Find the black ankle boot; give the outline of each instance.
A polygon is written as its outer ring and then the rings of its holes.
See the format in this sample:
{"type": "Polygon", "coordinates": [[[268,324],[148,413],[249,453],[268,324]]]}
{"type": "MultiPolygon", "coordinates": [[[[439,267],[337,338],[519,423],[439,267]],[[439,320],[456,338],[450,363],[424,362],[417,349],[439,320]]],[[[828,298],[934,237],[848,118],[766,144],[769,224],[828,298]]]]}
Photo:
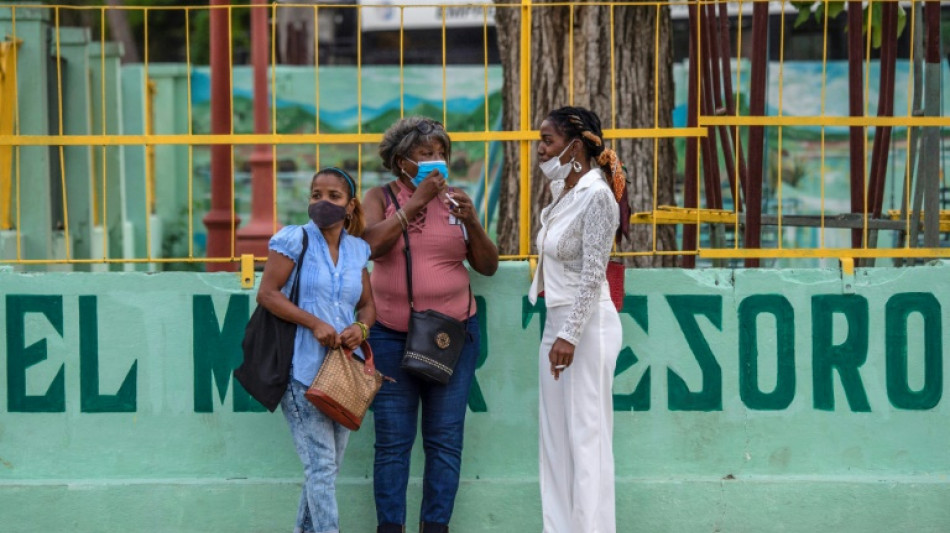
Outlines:
{"type": "Polygon", "coordinates": [[[377,533],[405,533],[405,528],[403,525],[395,524],[382,524],[377,527],[377,533]]]}
{"type": "Polygon", "coordinates": [[[449,528],[447,524],[429,523],[424,523],[424,522],[420,524],[420,533],[449,533],[449,528]]]}

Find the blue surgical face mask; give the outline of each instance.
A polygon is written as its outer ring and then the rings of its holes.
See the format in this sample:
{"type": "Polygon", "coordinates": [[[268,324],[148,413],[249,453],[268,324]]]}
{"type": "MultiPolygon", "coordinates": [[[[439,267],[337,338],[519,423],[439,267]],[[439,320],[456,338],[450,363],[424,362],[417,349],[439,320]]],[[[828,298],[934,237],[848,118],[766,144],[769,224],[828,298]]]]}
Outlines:
{"type": "Polygon", "coordinates": [[[417,162],[407,159],[405,160],[412,162],[417,165],[418,169],[417,174],[410,179],[416,188],[433,170],[438,170],[445,180],[448,180],[449,174],[446,161],[442,160],[417,162]]]}

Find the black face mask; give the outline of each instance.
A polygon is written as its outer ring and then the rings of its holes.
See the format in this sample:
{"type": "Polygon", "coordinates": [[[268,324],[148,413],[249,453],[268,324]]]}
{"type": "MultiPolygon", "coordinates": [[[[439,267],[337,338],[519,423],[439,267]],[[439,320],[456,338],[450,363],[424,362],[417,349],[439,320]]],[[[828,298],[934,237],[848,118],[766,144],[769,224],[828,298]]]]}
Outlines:
{"type": "Polygon", "coordinates": [[[345,207],[339,206],[326,200],[322,200],[309,205],[308,212],[310,219],[321,229],[327,228],[337,223],[346,217],[346,211],[345,207]]]}

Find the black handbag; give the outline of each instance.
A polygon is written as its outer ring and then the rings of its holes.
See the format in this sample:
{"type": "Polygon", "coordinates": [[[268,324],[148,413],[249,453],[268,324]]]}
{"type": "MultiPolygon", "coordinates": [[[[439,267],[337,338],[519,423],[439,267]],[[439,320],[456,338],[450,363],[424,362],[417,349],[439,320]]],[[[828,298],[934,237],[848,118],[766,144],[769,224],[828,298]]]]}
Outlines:
{"type": "MultiPolygon", "coordinates": [[[[272,412],[277,408],[289,382],[297,324],[279,318],[262,305],[258,305],[246,325],[242,346],[244,357],[242,364],[234,371],[234,377],[251,396],[272,412]]],[[[296,273],[291,290],[290,299],[296,306],[298,302],[300,275],[301,269],[308,246],[308,235],[302,227],[302,248],[295,267],[296,273]]]]}
{"type": "MultiPolygon", "coordinates": [[[[465,323],[434,310],[416,311],[414,307],[412,284],[412,263],[409,243],[408,228],[404,228],[403,233],[405,244],[404,252],[406,259],[407,289],[410,311],[410,316],[404,356],[401,362],[402,370],[428,381],[444,385],[448,383],[452,376],[465,341],[467,331],[465,323]]],[[[389,194],[397,210],[401,207],[388,184],[385,188],[389,194]]],[[[471,287],[469,287],[469,308],[466,316],[470,315],[471,307],[471,287]]]]}

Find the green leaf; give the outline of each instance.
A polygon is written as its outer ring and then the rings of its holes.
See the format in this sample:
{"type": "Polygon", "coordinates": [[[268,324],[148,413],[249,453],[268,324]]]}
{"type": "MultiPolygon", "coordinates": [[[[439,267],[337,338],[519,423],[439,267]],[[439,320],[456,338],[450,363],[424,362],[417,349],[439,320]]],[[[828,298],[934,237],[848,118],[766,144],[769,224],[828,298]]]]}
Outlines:
{"type": "Polygon", "coordinates": [[[810,13],[809,9],[800,9],[792,27],[797,28],[808,20],[810,13]]]}
{"type": "Polygon", "coordinates": [[[903,8],[898,4],[897,34],[894,38],[899,38],[902,34],[906,26],[907,21],[907,17],[905,12],[903,8]]]}
{"type": "MultiPolygon", "coordinates": [[[[840,14],[844,11],[845,4],[842,0],[838,2],[832,2],[828,3],[828,16],[829,20],[836,18],[840,14]]],[[[823,2],[822,6],[826,5],[823,2]]]]}

